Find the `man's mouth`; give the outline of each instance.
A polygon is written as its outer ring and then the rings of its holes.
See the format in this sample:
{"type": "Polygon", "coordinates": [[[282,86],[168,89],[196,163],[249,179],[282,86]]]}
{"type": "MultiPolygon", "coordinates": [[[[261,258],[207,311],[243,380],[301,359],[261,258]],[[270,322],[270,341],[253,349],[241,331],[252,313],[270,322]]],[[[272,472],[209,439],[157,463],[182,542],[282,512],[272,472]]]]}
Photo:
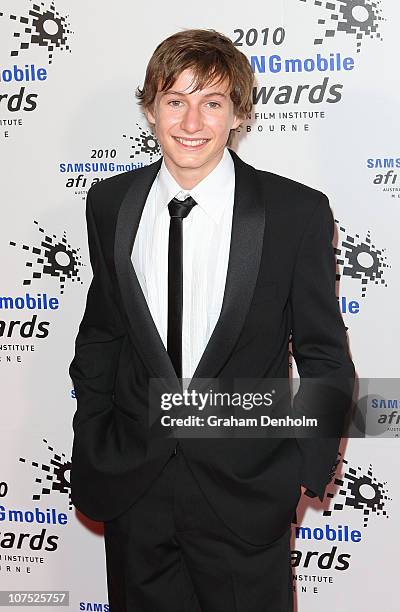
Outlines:
{"type": "Polygon", "coordinates": [[[187,148],[198,148],[204,145],[209,142],[210,139],[189,139],[177,137],[173,138],[183,146],[187,148]]]}

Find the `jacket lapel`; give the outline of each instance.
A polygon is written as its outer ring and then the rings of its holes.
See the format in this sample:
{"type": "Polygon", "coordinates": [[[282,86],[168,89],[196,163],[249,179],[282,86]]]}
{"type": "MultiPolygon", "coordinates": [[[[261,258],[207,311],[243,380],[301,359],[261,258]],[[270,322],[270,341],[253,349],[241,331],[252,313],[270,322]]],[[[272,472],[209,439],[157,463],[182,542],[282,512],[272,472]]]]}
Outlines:
{"type": "Polygon", "coordinates": [[[192,378],[212,378],[218,376],[234,347],[244,324],[246,316],[250,306],[256,283],[261,259],[265,224],[264,199],[256,172],[253,168],[242,161],[237,154],[230,150],[235,165],[235,190],[230,249],[224,295],[220,315],[206,347],[194,373],[192,378]]]}
{"type": "MultiPolygon", "coordinates": [[[[230,249],[224,295],[220,315],[206,347],[194,373],[192,378],[212,378],[218,376],[233,349],[243,326],[253,295],[261,259],[265,222],[265,203],[261,185],[254,169],[245,163],[230,149],[235,169],[235,190],[230,249]]],[[[171,361],[152,317],[131,260],[131,254],[141,215],[152,184],[161,165],[161,159],[133,174],[132,183],[122,202],[119,212],[116,226],[114,256],[117,276],[133,339],[153,377],[173,379],[179,384],[171,361]]]]}
{"type": "Polygon", "coordinates": [[[130,332],[136,346],[145,360],[150,373],[156,378],[177,378],[171,361],[162,341],[149,309],[131,260],[131,255],[142,212],[149,192],[161,165],[161,158],[158,161],[134,173],[132,183],[125,196],[120,207],[117,220],[115,233],[114,256],[115,266],[120,289],[130,327],[130,332]]]}

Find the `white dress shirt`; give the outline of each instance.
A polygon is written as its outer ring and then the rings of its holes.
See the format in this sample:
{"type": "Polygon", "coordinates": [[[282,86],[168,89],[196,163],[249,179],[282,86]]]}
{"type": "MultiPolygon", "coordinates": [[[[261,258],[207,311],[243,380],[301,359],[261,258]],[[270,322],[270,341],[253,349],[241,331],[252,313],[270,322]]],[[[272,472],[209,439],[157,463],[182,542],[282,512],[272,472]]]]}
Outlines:
{"type": "Polygon", "coordinates": [[[169,172],[163,159],[160,169],[147,197],[141,217],[132,252],[132,262],[141,287],[157,329],[166,349],[167,347],[168,284],[168,242],[170,218],[168,204],[174,196],[184,200],[190,194],[197,203],[183,221],[183,300],[182,323],[182,378],[191,379],[203,353],[220,314],[225,286],[230,245],[235,183],[234,163],[226,147],[218,166],[191,190],[183,190],[169,172]]]}

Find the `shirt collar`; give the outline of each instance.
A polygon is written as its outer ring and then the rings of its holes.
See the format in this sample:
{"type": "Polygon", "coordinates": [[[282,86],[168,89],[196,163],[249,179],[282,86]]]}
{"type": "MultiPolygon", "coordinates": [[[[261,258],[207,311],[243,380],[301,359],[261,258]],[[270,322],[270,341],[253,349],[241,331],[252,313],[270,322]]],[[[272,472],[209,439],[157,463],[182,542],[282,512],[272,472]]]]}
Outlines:
{"type": "Polygon", "coordinates": [[[157,188],[156,203],[157,215],[161,213],[173,197],[187,197],[187,195],[191,195],[199,206],[218,224],[225,207],[229,201],[229,195],[234,187],[235,177],[234,166],[232,158],[226,146],[223,155],[220,161],[214,169],[191,190],[184,190],[177,182],[169,171],[163,158],[157,178],[157,188]]]}

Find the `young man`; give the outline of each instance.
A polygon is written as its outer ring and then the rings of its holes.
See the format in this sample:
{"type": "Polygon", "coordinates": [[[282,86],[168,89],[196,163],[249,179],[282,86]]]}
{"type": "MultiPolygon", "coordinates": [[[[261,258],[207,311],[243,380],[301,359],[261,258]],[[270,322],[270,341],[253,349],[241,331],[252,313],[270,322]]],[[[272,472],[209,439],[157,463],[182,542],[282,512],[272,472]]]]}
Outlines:
{"type": "Polygon", "coordinates": [[[91,188],[87,198],[87,229],[93,276],[70,370],[79,403],[73,420],[74,436],[71,479],[73,503],[87,516],[105,523],[107,578],[111,612],[234,612],[290,612],[293,608],[290,556],[290,524],[302,491],[322,499],[338,450],[339,439],[181,438],[151,436],[148,401],[150,378],[180,380],[192,378],[288,378],[289,332],[300,377],[332,377],[350,389],[355,373],[335,292],[335,261],[332,247],[333,219],[327,197],[321,192],[284,177],[256,169],[242,161],[226,144],[251,109],[253,74],[246,58],[224,35],[208,30],[185,30],[167,38],[156,49],[148,65],[143,89],[136,94],[161,146],[162,159],[142,169],[112,177],[91,188]]]}

